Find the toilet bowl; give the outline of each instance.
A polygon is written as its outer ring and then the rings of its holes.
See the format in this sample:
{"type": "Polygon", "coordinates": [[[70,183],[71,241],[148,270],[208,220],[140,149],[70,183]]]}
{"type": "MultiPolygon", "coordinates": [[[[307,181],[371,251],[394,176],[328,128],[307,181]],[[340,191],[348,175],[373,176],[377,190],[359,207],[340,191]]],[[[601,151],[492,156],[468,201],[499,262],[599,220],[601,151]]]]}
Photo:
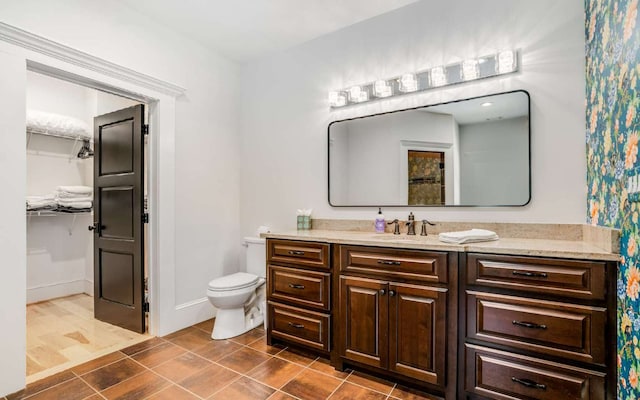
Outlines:
{"type": "Polygon", "coordinates": [[[216,318],[211,337],[216,340],[229,338],[240,335],[258,326],[263,324],[265,311],[263,304],[266,280],[264,277],[266,269],[265,250],[265,240],[260,238],[245,238],[245,243],[247,247],[247,272],[239,272],[221,277],[210,281],[207,290],[207,296],[210,302],[217,310],[216,318]]]}

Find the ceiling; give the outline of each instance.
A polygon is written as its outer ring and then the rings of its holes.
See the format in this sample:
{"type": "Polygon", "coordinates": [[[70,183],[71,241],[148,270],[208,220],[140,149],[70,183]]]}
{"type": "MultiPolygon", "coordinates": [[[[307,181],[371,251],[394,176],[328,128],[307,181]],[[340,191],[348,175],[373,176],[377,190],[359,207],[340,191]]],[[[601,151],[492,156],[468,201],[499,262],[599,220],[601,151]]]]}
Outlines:
{"type": "Polygon", "coordinates": [[[407,5],[418,0],[180,0],[119,0],[124,4],[146,15],[168,27],[184,34],[223,55],[238,62],[245,62],[269,53],[286,49],[373,17],[407,5]]]}

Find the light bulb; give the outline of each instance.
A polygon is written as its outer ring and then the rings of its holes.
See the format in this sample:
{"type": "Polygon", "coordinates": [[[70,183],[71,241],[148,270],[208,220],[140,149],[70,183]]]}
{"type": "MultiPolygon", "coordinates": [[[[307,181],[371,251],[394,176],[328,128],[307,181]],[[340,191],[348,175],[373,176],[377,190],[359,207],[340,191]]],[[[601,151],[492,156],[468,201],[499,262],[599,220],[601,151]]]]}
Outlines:
{"type": "Polygon", "coordinates": [[[467,81],[471,80],[478,79],[479,75],[478,61],[475,59],[469,59],[471,60],[466,60],[462,62],[461,67],[461,78],[467,81]]]}
{"type": "Polygon", "coordinates": [[[367,101],[369,99],[368,92],[364,90],[363,91],[361,86],[354,86],[348,89],[349,96],[349,100],[354,103],[358,103],[367,101]]]}
{"type": "Polygon", "coordinates": [[[331,107],[341,107],[345,105],[347,100],[346,97],[343,92],[336,91],[333,91],[329,92],[329,102],[331,107]]]}
{"type": "Polygon", "coordinates": [[[515,70],[515,62],[516,58],[515,56],[515,52],[511,50],[507,51],[502,51],[497,54],[496,59],[496,73],[501,74],[512,72],[515,70]]]}
{"type": "Polygon", "coordinates": [[[447,81],[447,80],[445,72],[444,67],[440,66],[439,67],[435,67],[430,70],[430,83],[432,87],[438,87],[446,85],[447,81]]]}
{"type": "Polygon", "coordinates": [[[416,75],[412,73],[408,73],[402,75],[399,81],[399,90],[406,93],[409,92],[413,92],[417,90],[417,82],[416,75]]]}
{"type": "Polygon", "coordinates": [[[391,86],[389,85],[387,81],[383,80],[379,80],[374,82],[373,89],[373,95],[379,98],[382,98],[391,96],[393,94],[391,86]]]}

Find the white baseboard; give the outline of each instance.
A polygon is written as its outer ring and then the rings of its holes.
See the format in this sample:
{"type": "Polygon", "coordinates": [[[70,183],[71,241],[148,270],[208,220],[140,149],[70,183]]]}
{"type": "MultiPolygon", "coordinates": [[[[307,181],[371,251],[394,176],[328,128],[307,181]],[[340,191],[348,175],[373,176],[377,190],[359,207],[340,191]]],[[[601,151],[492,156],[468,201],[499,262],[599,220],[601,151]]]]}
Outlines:
{"type": "Polygon", "coordinates": [[[85,292],[85,280],[81,279],[77,280],[59,282],[36,286],[27,289],[27,304],[77,294],[85,292]]]}
{"type": "Polygon", "coordinates": [[[85,293],[93,297],[94,291],[94,282],[90,280],[85,279],[84,282],[84,293],[85,293]]]}
{"type": "Polygon", "coordinates": [[[217,310],[212,306],[207,297],[201,298],[175,306],[171,316],[165,322],[168,329],[164,334],[168,334],[202,322],[215,317],[217,310]]]}

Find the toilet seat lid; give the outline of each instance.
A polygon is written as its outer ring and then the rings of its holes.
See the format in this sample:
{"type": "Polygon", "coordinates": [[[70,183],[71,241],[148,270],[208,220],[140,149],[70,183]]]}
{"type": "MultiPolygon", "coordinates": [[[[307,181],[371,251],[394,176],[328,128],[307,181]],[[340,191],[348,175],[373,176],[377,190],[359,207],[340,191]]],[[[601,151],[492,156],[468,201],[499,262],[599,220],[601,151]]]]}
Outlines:
{"type": "Polygon", "coordinates": [[[218,291],[222,291],[240,289],[255,285],[259,278],[258,276],[251,274],[243,272],[239,272],[232,274],[228,275],[218,278],[214,279],[209,282],[208,286],[210,290],[218,291]]]}

